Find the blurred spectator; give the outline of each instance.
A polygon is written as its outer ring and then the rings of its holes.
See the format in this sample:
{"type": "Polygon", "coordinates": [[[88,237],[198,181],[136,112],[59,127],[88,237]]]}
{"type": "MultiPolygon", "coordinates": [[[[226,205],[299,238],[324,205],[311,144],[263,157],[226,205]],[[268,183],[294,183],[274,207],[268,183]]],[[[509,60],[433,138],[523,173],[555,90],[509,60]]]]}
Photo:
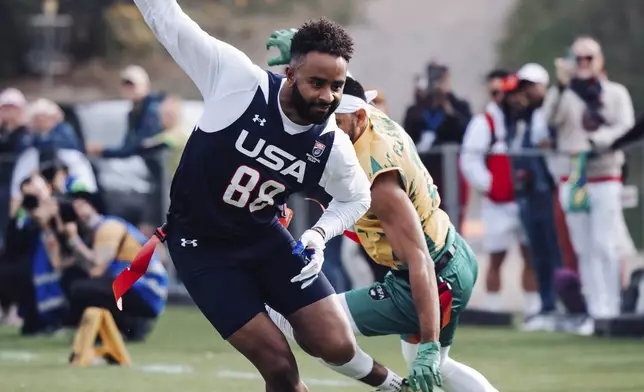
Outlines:
{"type": "Polygon", "coordinates": [[[56,201],[51,196],[51,191],[42,177],[38,175],[32,175],[21,183],[22,208],[11,218],[6,237],[6,247],[0,265],[0,286],[10,294],[12,299],[20,305],[20,311],[23,322],[21,333],[27,335],[53,332],[59,328],[66,310],[66,301],[61,285],[61,270],[65,261],[61,258],[60,244],[55,227],[58,208],[56,201]]]}
{"type": "Polygon", "coordinates": [[[40,98],[28,106],[28,126],[29,132],[24,136],[20,147],[20,151],[33,147],[39,149],[69,149],[82,151],[83,148],[77,135],[71,125],[64,121],[64,115],[61,109],[57,104],[50,100],[40,98]]]}
{"type": "Polygon", "coordinates": [[[472,187],[484,195],[482,202],[482,217],[485,228],[484,247],[490,256],[486,280],[487,295],[486,302],[487,310],[500,311],[501,267],[509,248],[518,240],[524,261],[522,280],[525,303],[525,315],[537,314],[540,307],[533,270],[529,260],[529,254],[524,231],[519,218],[519,208],[516,202],[511,170],[510,160],[507,154],[513,143],[519,116],[527,106],[527,99],[524,93],[518,90],[518,78],[513,74],[504,79],[501,89],[503,96],[500,105],[493,101],[488,104],[485,112],[475,117],[467,128],[463,144],[460,162],[464,175],[472,187]]]}
{"type": "MultiPolygon", "coordinates": [[[[513,157],[512,163],[517,202],[519,206],[520,216],[527,236],[541,301],[540,313],[526,318],[523,326],[523,330],[554,330],[555,319],[553,314],[556,309],[556,293],[554,283],[555,269],[561,266],[561,261],[554,218],[555,184],[543,156],[526,155],[513,157]]],[[[522,67],[517,74],[520,80],[519,88],[526,93],[529,104],[517,126],[517,131],[513,141],[522,148],[533,150],[539,147],[549,147],[551,143],[551,135],[542,108],[549,83],[549,76],[546,70],[540,65],[532,63],[522,67]]]]}
{"type": "Polygon", "coordinates": [[[384,113],[388,112],[387,102],[384,97],[381,91],[379,90],[369,90],[372,91],[377,95],[372,99],[370,101],[369,96],[367,100],[367,101],[373,104],[373,105],[384,113]]]}
{"type": "MultiPolygon", "coordinates": [[[[153,137],[162,132],[163,128],[160,111],[161,103],[164,98],[164,94],[156,94],[151,92],[150,79],[148,73],[141,67],[134,64],[125,68],[121,73],[121,92],[122,98],[133,102],[132,109],[128,115],[128,127],[124,142],[120,147],[108,148],[98,144],[88,144],[86,148],[89,156],[109,158],[122,158],[134,155],[145,149],[143,141],[153,137]]],[[[139,225],[147,232],[152,232],[157,225],[164,219],[165,209],[162,203],[162,188],[158,185],[163,183],[164,170],[157,154],[150,154],[143,157],[148,170],[153,180],[156,185],[152,193],[152,197],[142,210],[139,225]]]]}
{"type": "Polygon", "coordinates": [[[503,81],[510,73],[509,71],[502,69],[495,69],[488,73],[486,78],[487,82],[487,86],[489,97],[491,101],[496,103],[497,105],[501,103],[504,94],[502,90],[503,86],[503,81]]]}
{"type": "MultiPolygon", "coordinates": [[[[621,179],[624,154],[620,151],[609,151],[613,142],[628,132],[634,124],[634,112],[630,96],[625,87],[606,78],[604,71],[604,57],[599,43],[592,38],[580,37],[573,43],[572,52],[574,59],[556,59],[558,86],[551,89],[545,104],[547,117],[556,131],[558,149],[566,155],[559,162],[558,172],[562,174],[560,192],[560,200],[566,213],[566,218],[572,242],[579,259],[579,272],[589,314],[593,318],[609,318],[617,316],[620,311],[620,266],[618,250],[622,184],[621,179]]],[[[579,329],[579,333],[588,334],[593,332],[593,321],[589,318],[579,329]]]]}
{"type": "Polygon", "coordinates": [[[15,163],[16,155],[19,151],[21,141],[27,131],[25,124],[26,122],[26,115],[25,110],[27,102],[23,94],[17,89],[9,88],[0,93],[0,155],[0,195],[0,238],[3,237],[4,230],[8,223],[10,196],[11,175],[15,163]]]}
{"type": "Polygon", "coordinates": [[[128,116],[128,128],[124,142],[119,148],[107,148],[98,144],[88,144],[86,148],[88,153],[93,156],[109,158],[128,157],[136,154],[141,147],[142,140],[155,136],[163,130],[160,113],[160,106],[163,99],[163,94],[155,94],[151,92],[150,80],[147,72],[140,66],[132,65],[125,68],[121,73],[121,98],[132,101],[133,105],[132,109],[128,116]]]}
{"type": "Polygon", "coordinates": [[[151,330],[155,320],[164,310],[167,298],[168,282],[167,272],[155,255],[147,271],[123,297],[123,312],[117,309],[112,290],[113,280],[119,273],[130,265],[147,239],[136,227],[120,218],[100,215],[94,194],[81,190],[68,193],[73,199],[73,208],[78,222],[64,223],[69,246],[88,274],[90,278],[75,281],[71,286],[71,309],[68,321],[71,325],[78,325],[85,309],[93,306],[105,308],[110,310],[118,327],[127,339],[133,341],[143,340],[151,330]]]}
{"type": "Polygon", "coordinates": [[[49,161],[56,160],[63,164],[67,169],[69,176],[83,183],[92,192],[97,192],[97,182],[91,164],[85,155],[81,152],[74,149],[53,149],[45,148],[40,150],[32,147],[23,152],[18,158],[12,175],[10,212],[15,213],[20,206],[21,198],[19,186],[22,181],[34,173],[39,172],[41,165],[49,161]]]}
{"type": "Polygon", "coordinates": [[[163,128],[162,132],[154,136],[142,140],[143,151],[148,151],[156,149],[169,149],[168,159],[164,165],[166,180],[171,181],[177,168],[186,144],[191,134],[186,131],[181,115],[181,99],[171,96],[164,99],[160,108],[160,115],[163,128]]]}
{"type": "MultiPolygon", "coordinates": [[[[417,101],[407,110],[404,121],[404,127],[416,144],[417,149],[421,153],[429,151],[433,147],[448,145],[461,146],[466,128],[471,118],[470,106],[467,102],[456,97],[452,91],[451,76],[448,67],[432,63],[428,66],[426,76],[418,79],[415,93],[417,101]]],[[[445,181],[453,180],[443,178],[443,154],[430,153],[422,156],[423,162],[429,170],[435,184],[439,190],[444,192],[445,181]]],[[[454,217],[461,224],[464,216],[469,190],[459,171],[460,193],[458,201],[461,213],[459,217],[454,217]]],[[[443,198],[442,207],[449,212],[451,200],[443,198]]]]}
{"type": "Polygon", "coordinates": [[[428,66],[426,77],[419,78],[417,82],[416,101],[407,111],[404,122],[404,127],[416,144],[420,153],[425,152],[433,146],[450,143],[461,144],[465,129],[471,117],[471,111],[468,103],[456,97],[452,92],[450,72],[447,67],[433,63],[428,66]]]}

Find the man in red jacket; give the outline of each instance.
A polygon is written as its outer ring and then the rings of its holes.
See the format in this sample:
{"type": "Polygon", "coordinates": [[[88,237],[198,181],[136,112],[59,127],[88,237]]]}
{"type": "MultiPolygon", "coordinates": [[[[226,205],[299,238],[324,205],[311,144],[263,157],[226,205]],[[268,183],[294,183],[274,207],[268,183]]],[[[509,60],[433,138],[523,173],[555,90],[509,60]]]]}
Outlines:
{"type": "Polygon", "coordinates": [[[518,77],[512,74],[503,79],[501,91],[503,95],[499,102],[490,102],[487,106],[485,112],[474,117],[468,126],[463,142],[460,163],[464,175],[472,188],[479,191],[483,195],[482,206],[482,219],[485,227],[484,248],[491,255],[486,278],[487,297],[486,308],[492,311],[500,311],[500,270],[508,249],[518,240],[521,245],[521,251],[524,261],[522,283],[525,294],[525,314],[537,313],[540,309],[540,303],[533,271],[529,259],[526,237],[521,224],[518,206],[515,201],[514,186],[508,151],[520,147],[521,138],[518,134],[521,130],[516,127],[518,115],[528,104],[523,92],[518,91],[518,77]],[[516,147],[514,141],[518,142],[516,147]]]}

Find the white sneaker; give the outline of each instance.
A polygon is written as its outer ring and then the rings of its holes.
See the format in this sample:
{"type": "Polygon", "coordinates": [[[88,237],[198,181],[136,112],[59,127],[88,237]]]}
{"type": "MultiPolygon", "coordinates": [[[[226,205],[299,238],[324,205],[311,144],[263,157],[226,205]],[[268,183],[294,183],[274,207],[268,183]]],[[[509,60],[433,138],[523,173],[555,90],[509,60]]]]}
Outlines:
{"type": "Polygon", "coordinates": [[[595,328],[594,324],[594,320],[590,317],[586,317],[578,326],[576,329],[575,333],[581,336],[592,336],[594,333],[595,328]]]}
{"type": "Polygon", "coordinates": [[[554,332],[556,329],[556,320],[553,314],[544,313],[540,313],[532,316],[526,317],[521,326],[520,325],[520,330],[526,332],[537,332],[535,331],[554,332]]]}

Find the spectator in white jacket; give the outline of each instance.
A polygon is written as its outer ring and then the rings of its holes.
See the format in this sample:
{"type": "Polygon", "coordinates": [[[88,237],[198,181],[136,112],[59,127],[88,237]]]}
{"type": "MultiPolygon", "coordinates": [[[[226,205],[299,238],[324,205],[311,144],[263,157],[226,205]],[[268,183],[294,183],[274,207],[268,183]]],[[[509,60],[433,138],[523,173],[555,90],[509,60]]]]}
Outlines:
{"type": "Polygon", "coordinates": [[[482,202],[482,218],[485,229],[483,246],[489,254],[489,262],[486,278],[487,293],[485,306],[488,311],[500,311],[501,268],[510,247],[519,241],[524,263],[522,281],[526,314],[534,314],[540,311],[540,303],[533,271],[530,262],[525,233],[519,217],[519,209],[514,196],[513,174],[508,153],[510,149],[520,148],[520,137],[515,137],[519,115],[527,106],[527,100],[524,92],[518,90],[518,77],[512,74],[504,78],[501,88],[503,96],[499,103],[493,101],[488,104],[484,113],[474,117],[467,128],[464,139],[460,160],[461,170],[472,188],[478,191],[484,196],[482,202]]]}
{"type": "MultiPolygon", "coordinates": [[[[634,124],[634,110],[630,96],[625,86],[606,79],[604,71],[604,58],[599,43],[590,37],[579,37],[572,46],[574,61],[558,59],[556,63],[559,86],[550,90],[545,106],[548,119],[556,131],[557,147],[564,157],[557,162],[559,173],[566,173],[561,177],[560,197],[575,252],[578,256],[580,277],[588,311],[592,318],[611,318],[620,314],[620,269],[618,245],[620,232],[622,179],[623,152],[608,150],[612,143],[627,132],[634,124]]],[[[584,328],[585,333],[592,333],[593,324],[590,318],[584,328]]]]}

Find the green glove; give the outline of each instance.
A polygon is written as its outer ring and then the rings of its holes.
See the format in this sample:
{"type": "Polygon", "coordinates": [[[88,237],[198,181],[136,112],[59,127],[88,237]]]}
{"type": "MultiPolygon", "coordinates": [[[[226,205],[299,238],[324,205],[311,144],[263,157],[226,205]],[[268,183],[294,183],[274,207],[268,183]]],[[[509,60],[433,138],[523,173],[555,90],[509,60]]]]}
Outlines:
{"type": "Polygon", "coordinates": [[[271,66],[286,65],[291,61],[290,54],[291,42],[294,35],[298,30],[293,28],[288,29],[277,30],[271,33],[266,45],[268,51],[272,47],[276,47],[280,50],[280,55],[269,60],[267,65],[271,66]]]}
{"type": "Polygon", "coordinates": [[[411,366],[409,380],[410,385],[414,391],[432,392],[435,386],[442,387],[442,379],[440,373],[440,344],[437,342],[426,342],[420,344],[417,355],[411,366]]]}

